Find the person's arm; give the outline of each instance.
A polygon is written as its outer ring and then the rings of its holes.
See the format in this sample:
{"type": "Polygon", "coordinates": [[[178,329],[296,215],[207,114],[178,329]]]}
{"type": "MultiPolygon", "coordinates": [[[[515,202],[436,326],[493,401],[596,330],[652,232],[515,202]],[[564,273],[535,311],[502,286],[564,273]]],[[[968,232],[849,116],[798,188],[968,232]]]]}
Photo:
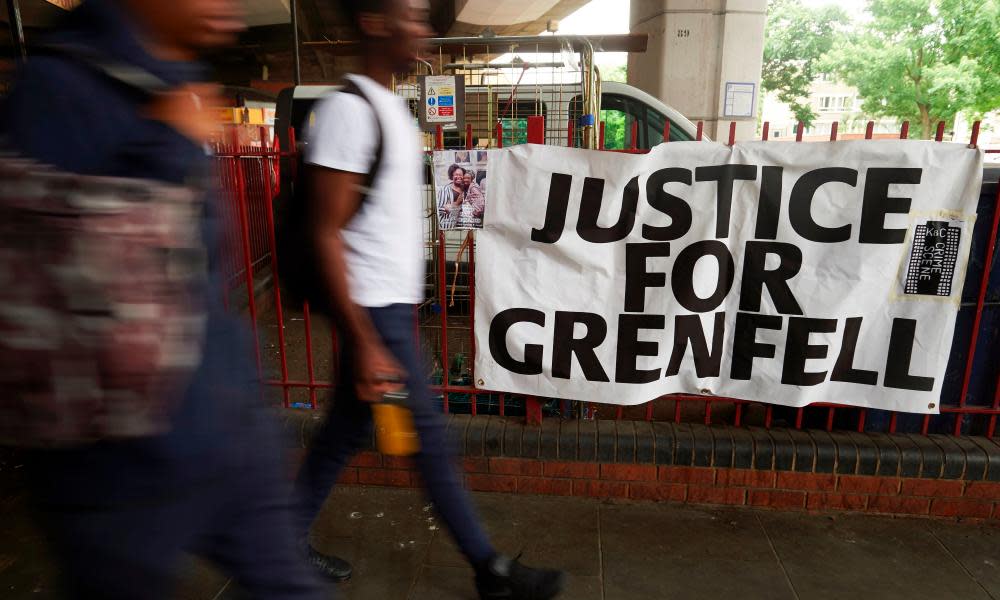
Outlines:
{"type": "Polygon", "coordinates": [[[320,272],[330,296],[332,316],[356,353],[355,369],[357,394],[363,401],[376,402],[386,393],[398,388],[405,374],[383,345],[365,310],[351,300],[344,249],[341,231],[361,207],[362,196],[359,190],[365,175],[310,165],[307,172],[312,200],[315,242],[320,272]]]}
{"type": "Polygon", "coordinates": [[[484,215],[485,209],[485,194],[481,188],[477,184],[473,184],[472,188],[470,188],[470,202],[473,207],[473,216],[476,218],[480,218],[484,215]],[[475,190],[475,194],[471,193],[473,188],[475,190]]]}
{"type": "Polygon", "coordinates": [[[440,228],[447,229],[454,225],[454,221],[457,216],[457,210],[462,205],[455,200],[452,186],[450,184],[440,189],[438,196],[438,207],[440,228]]]}

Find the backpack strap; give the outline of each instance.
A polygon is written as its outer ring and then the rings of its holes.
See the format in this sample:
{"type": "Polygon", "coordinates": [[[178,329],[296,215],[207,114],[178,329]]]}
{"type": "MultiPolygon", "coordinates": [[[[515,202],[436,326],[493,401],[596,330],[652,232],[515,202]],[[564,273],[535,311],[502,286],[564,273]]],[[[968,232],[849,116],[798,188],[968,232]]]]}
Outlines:
{"type": "Polygon", "coordinates": [[[384,132],[379,113],[371,99],[353,80],[347,79],[344,86],[339,92],[357,96],[366,102],[372,110],[376,123],[376,139],[375,156],[366,175],[361,189],[363,205],[371,193],[384,160],[384,132]]]}

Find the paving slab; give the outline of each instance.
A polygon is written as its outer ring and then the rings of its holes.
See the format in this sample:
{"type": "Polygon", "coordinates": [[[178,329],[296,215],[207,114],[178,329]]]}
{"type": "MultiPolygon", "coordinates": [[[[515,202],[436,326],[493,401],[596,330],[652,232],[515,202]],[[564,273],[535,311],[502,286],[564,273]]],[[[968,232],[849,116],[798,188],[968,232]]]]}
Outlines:
{"type": "Polygon", "coordinates": [[[671,504],[644,503],[640,504],[610,504],[601,507],[601,532],[605,563],[614,557],[638,554],[634,549],[647,547],[650,560],[658,560],[659,555],[677,559],[719,559],[749,561],[773,561],[774,557],[761,525],[752,511],[728,508],[704,508],[671,504]]]}
{"type": "MultiPolygon", "coordinates": [[[[475,494],[474,499],[485,527],[498,551],[511,555],[523,554],[522,558],[525,563],[535,566],[558,566],[570,574],[587,577],[600,576],[600,559],[598,534],[599,503],[575,498],[517,496],[499,494],[475,494]]],[[[429,564],[445,566],[465,566],[466,562],[449,535],[442,529],[435,538],[428,558],[429,564]]]]}
{"type": "Polygon", "coordinates": [[[797,597],[787,583],[777,562],[757,561],[752,562],[720,559],[676,560],[669,557],[662,557],[654,562],[654,570],[648,570],[649,561],[640,567],[631,565],[624,561],[619,565],[606,568],[605,583],[605,600],[655,599],[660,600],[704,600],[708,599],[771,600],[795,600],[797,597]]]}
{"type": "Polygon", "coordinates": [[[929,522],[927,526],[946,549],[984,589],[995,600],[1000,600],[1000,528],[971,526],[963,523],[929,522]]]}
{"type": "Polygon", "coordinates": [[[944,599],[989,600],[990,596],[942,546],[927,527],[927,521],[911,519],[890,519],[857,515],[822,517],[773,512],[760,514],[760,519],[795,590],[801,598],[813,600],[841,600],[846,597],[876,597],[880,600],[939,600],[944,599]]]}
{"type": "MultiPolygon", "coordinates": [[[[561,567],[569,572],[566,600],[840,600],[847,598],[890,600],[1000,600],[1000,529],[992,525],[854,515],[827,516],[722,507],[699,507],[662,503],[603,502],[589,499],[476,493],[472,496],[497,547],[508,553],[523,552],[526,563],[561,567]]],[[[351,560],[356,568],[353,581],[331,588],[330,600],[476,600],[473,574],[422,494],[416,490],[352,487],[338,488],[324,507],[311,534],[318,547],[351,560]]],[[[55,569],[23,495],[16,486],[0,486],[0,598],[18,600],[55,598],[55,569]]],[[[175,597],[179,600],[234,600],[241,597],[238,586],[209,564],[193,559],[188,560],[175,597]]]]}
{"type": "Polygon", "coordinates": [[[685,507],[667,504],[603,505],[601,512],[601,542],[606,600],[622,600],[634,598],[654,598],[668,600],[719,598],[794,600],[794,595],[754,513],[748,510],[685,507]]]}

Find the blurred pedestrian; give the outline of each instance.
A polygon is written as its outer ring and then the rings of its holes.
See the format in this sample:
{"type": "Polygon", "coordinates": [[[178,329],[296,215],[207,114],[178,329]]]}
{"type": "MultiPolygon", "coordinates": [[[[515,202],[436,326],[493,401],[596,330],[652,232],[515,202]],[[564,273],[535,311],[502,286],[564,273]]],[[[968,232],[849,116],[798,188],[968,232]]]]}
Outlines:
{"type": "MultiPolygon", "coordinates": [[[[407,72],[420,55],[421,39],[429,35],[426,0],[344,0],[341,5],[361,35],[364,73],[347,77],[348,93],[334,93],[317,106],[306,158],[314,232],[321,277],[330,296],[330,306],[343,343],[337,380],[330,412],[315,438],[296,483],[301,496],[300,531],[304,538],[344,466],[371,434],[372,403],[398,386],[392,381],[404,379],[421,449],[414,457],[430,499],[474,570],[478,592],[483,599],[540,600],[556,597],[563,584],[563,573],[533,569],[497,553],[483,529],[453,463],[442,413],[434,406],[426,383],[415,334],[416,304],[422,302],[424,278],[422,168],[419,137],[406,102],[389,91],[394,72],[407,72]]],[[[350,567],[344,560],[312,550],[313,563],[336,580],[350,576],[350,567]]],[[[464,190],[464,169],[451,167],[443,198],[452,205],[464,190]]]]}
{"type": "MultiPolygon", "coordinates": [[[[238,319],[223,312],[218,250],[217,195],[208,194],[206,144],[214,125],[210,107],[216,104],[197,58],[200,51],[232,42],[244,23],[239,0],[86,0],[33,52],[0,112],[0,129],[6,150],[49,167],[51,173],[72,173],[77,185],[113,186],[113,181],[142,181],[135,189],[174,186],[201,190],[186,237],[201,241],[209,260],[191,263],[203,273],[181,304],[198,307],[203,317],[196,328],[201,359],[192,362],[190,379],[169,399],[139,397],[134,404],[170,407],[163,433],[115,437],[26,451],[31,498],[58,562],[63,598],[170,598],[186,551],[212,559],[254,599],[328,598],[319,577],[296,554],[288,496],[273,418],[260,403],[250,339],[238,319]]],[[[158,308],[157,293],[135,284],[134,296],[148,296],[146,307],[158,308]]],[[[115,317],[105,311],[79,315],[96,323],[115,317]]],[[[130,331],[129,343],[149,344],[142,332],[130,331]]],[[[104,421],[100,431],[118,431],[127,425],[104,421]]],[[[91,381],[109,383],[99,376],[68,383],[79,387],[91,381]]],[[[39,339],[35,347],[61,343],[54,339],[39,339]]],[[[136,370],[150,362],[138,355],[136,370]]],[[[145,318],[136,303],[134,318],[145,318]]],[[[101,282],[93,272],[82,275],[101,282]]]]}

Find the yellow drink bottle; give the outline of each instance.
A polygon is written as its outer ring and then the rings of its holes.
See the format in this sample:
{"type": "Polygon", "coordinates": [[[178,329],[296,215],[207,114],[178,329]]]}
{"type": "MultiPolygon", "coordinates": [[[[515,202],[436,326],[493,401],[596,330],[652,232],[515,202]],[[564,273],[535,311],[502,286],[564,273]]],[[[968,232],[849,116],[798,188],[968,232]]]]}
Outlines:
{"type": "Polygon", "coordinates": [[[396,456],[409,456],[415,454],[419,451],[419,440],[416,432],[412,413],[406,406],[409,394],[404,390],[399,392],[391,392],[384,395],[382,401],[372,405],[376,436],[376,444],[378,449],[382,454],[396,456]]]}

